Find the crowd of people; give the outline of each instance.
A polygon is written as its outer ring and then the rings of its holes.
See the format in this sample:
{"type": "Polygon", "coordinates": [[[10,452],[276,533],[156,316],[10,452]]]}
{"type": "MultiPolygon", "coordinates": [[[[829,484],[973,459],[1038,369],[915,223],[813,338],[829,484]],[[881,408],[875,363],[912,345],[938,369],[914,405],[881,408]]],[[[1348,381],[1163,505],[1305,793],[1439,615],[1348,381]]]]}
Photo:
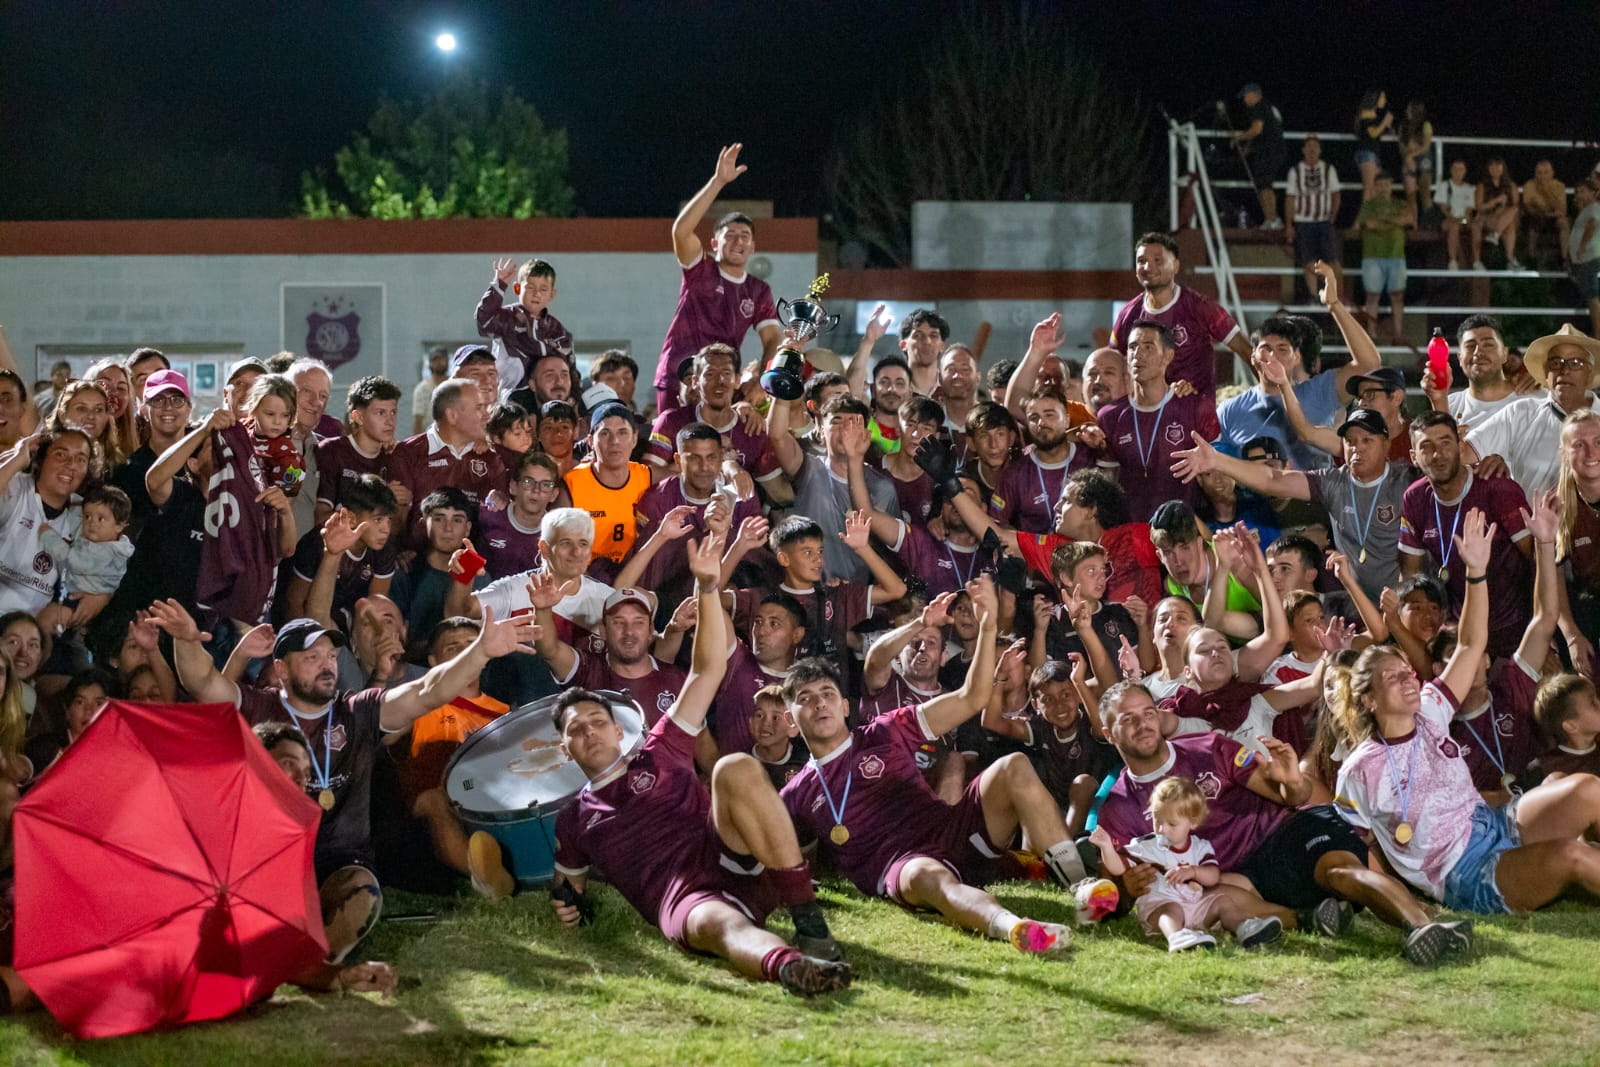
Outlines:
{"type": "MultiPolygon", "coordinates": [[[[744,167],[733,144],[671,229],[683,285],[653,377],[653,404],[636,397],[640,368],[625,352],[605,352],[580,374],[570,333],[555,316],[556,266],[496,259],[475,314],[484,342],[433,354],[403,435],[400,384],[364,376],[335,404],[329,368],[287,352],[230,366],[224,403],[201,417],[186,379],[151,347],[51,381],[45,405],[9,364],[0,375],[0,760],[7,814],[93,724],[106,700],[233,703],[322,816],[314,856],[331,954],[306,985],[393,988],[391,968],[346,962],[380,915],[384,883],[512,896],[518,857],[462,821],[443,789],[449,755],[479,727],[549,696],[563,751],[590,780],[558,817],[551,903],[564,924],[586,923],[602,879],[673,943],[805,996],[842,988],[852,974],[813,891],[819,873],[1034,955],[1068,950],[1069,924],[1014,914],[984,887],[1009,877],[1054,881],[1080,922],[1128,911],[1172,952],[1213,947],[1217,927],[1254,949],[1295,930],[1336,938],[1360,907],[1401,931],[1402,955],[1420,966],[1473,951],[1470,913],[1528,912],[1576,887],[1600,894],[1600,712],[1593,635],[1600,631],[1600,343],[1568,324],[1512,359],[1498,321],[1473,314],[1456,327],[1456,370],[1412,395],[1340,298],[1338,272],[1318,261],[1309,274],[1351,361],[1324,366],[1321,322],[1278,314],[1247,333],[1214,302],[1183,283],[1175,238],[1150,232],[1131,249],[1137,290],[1082,366],[1067,359],[1059,314],[1038,322],[1021,357],[983,363],[934,309],[905,315],[893,347],[881,307],[847,361],[807,363],[803,396],[777,400],[760,383],[777,350],[806,344],[779,323],[771,290],[748,271],[758,227],[739,213],[701,223],[744,167]],[[645,738],[628,746],[612,692],[638,707],[645,738]],[[1218,391],[1219,351],[1230,353],[1252,385],[1218,391]],[[765,927],[779,908],[793,921],[792,941],[765,927]]],[[[27,986],[3,969],[11,1006],[29,1003],[27,986]]]]}

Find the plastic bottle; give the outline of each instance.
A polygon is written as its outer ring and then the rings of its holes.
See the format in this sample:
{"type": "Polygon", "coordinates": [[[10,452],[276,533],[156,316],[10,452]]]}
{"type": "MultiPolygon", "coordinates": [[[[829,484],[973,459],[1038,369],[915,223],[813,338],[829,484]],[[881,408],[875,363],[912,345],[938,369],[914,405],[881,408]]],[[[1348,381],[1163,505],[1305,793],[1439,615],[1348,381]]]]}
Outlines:
{"type": "Polygon", "coordinates": [[[1428,370],[1434,390],[1439,391],[1447,389],[1451,382],[1451,376],[1449,364],[1449,344],[1443,334],[1442,328],[1436,326],[1432,331],[1432,337],[1427,346],[1428,370]]]}

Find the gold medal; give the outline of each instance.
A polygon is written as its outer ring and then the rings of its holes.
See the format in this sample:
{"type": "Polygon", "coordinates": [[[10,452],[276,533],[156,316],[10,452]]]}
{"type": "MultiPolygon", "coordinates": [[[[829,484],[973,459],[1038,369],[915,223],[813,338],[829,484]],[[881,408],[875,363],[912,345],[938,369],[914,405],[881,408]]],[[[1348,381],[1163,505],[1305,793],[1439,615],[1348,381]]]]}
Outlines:
{"type": "Polygon", "coordinates": [[[1358,555],[1358,563],[1365,563],[1367,558],[1367,550],[1364,546],[1358,555]]]}
{"type": "Polygon", "coordinates": [[[1500,779],[1501,784],[1508,792],[1511,791],[1515,781],[1515,776],[1508,772],[1503,774],[1500,779]]]}
{"type": "Polygon", "coordinates": [[[1448,567],[1441,567],[1438,572],[1439,579],[1444,582],[1449,582],[1450,574],[1448,567]]]}
{"type": "Polygon", "coordinates": [[[842,824],[836,824],[831,830],[829,834],[830,841],[837,846],[842,846],[846,844],[850,838],[850,834],[847,828],[842,824]]]}
{"type": "Polygon", "coordinates": [[[1403,846],[1407,844],[1412,840],[1413,832],[1410,822],[1402,821],[1396,828],[1393,835],[1395,840],[1399,845],[1403,846]]]}
{"type": "Polygon", "coordinates": [[[335,797],[331,788],[323,788],[318,795],[318,802],[324,811],[331,811],[335,804],[335,797]]]}

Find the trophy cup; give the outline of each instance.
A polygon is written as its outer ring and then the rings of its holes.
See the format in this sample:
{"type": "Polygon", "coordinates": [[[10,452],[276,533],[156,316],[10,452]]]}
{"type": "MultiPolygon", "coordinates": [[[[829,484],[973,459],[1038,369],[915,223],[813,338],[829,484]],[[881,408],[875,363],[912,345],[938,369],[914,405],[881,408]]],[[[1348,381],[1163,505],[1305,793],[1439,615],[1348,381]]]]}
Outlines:
{"type": "Polygon", "coordinates": [[[785,332],[785,340],[777,350],[768,368],[761,376],[760,382],[763,389],[776,398],[788,401],[799,399],[803,395],[807,366],[802,353],[797,346],[838,325],[839,315],[828,313],[819,300],[829,287],[829,275],[825,273],[812,282],[806,298],[790,301],[780,298],[777,302],[777,311],[785,332]]]}

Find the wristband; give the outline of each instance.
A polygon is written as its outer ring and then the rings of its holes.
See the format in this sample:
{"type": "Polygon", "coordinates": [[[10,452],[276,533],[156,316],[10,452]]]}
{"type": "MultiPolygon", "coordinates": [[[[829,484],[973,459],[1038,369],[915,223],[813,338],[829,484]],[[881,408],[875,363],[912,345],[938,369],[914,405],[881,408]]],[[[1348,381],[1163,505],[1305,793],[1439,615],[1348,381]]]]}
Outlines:
{"type": "Polygon", "coordinates": [[[460,574],[452,572],[451,578],[457,583],[463,585],[470,585],[477,575],[485,567],[486,559],[474,550],[468,549],[461,556],[458,562],[461,568],[460,574]]]}
{"type": "Polygon", "coordinates": [[[1487,581],[1487,573],[1476,576],[1467,576],[1465,579],[1466,584],[1479,584],[1487,581]]]}

